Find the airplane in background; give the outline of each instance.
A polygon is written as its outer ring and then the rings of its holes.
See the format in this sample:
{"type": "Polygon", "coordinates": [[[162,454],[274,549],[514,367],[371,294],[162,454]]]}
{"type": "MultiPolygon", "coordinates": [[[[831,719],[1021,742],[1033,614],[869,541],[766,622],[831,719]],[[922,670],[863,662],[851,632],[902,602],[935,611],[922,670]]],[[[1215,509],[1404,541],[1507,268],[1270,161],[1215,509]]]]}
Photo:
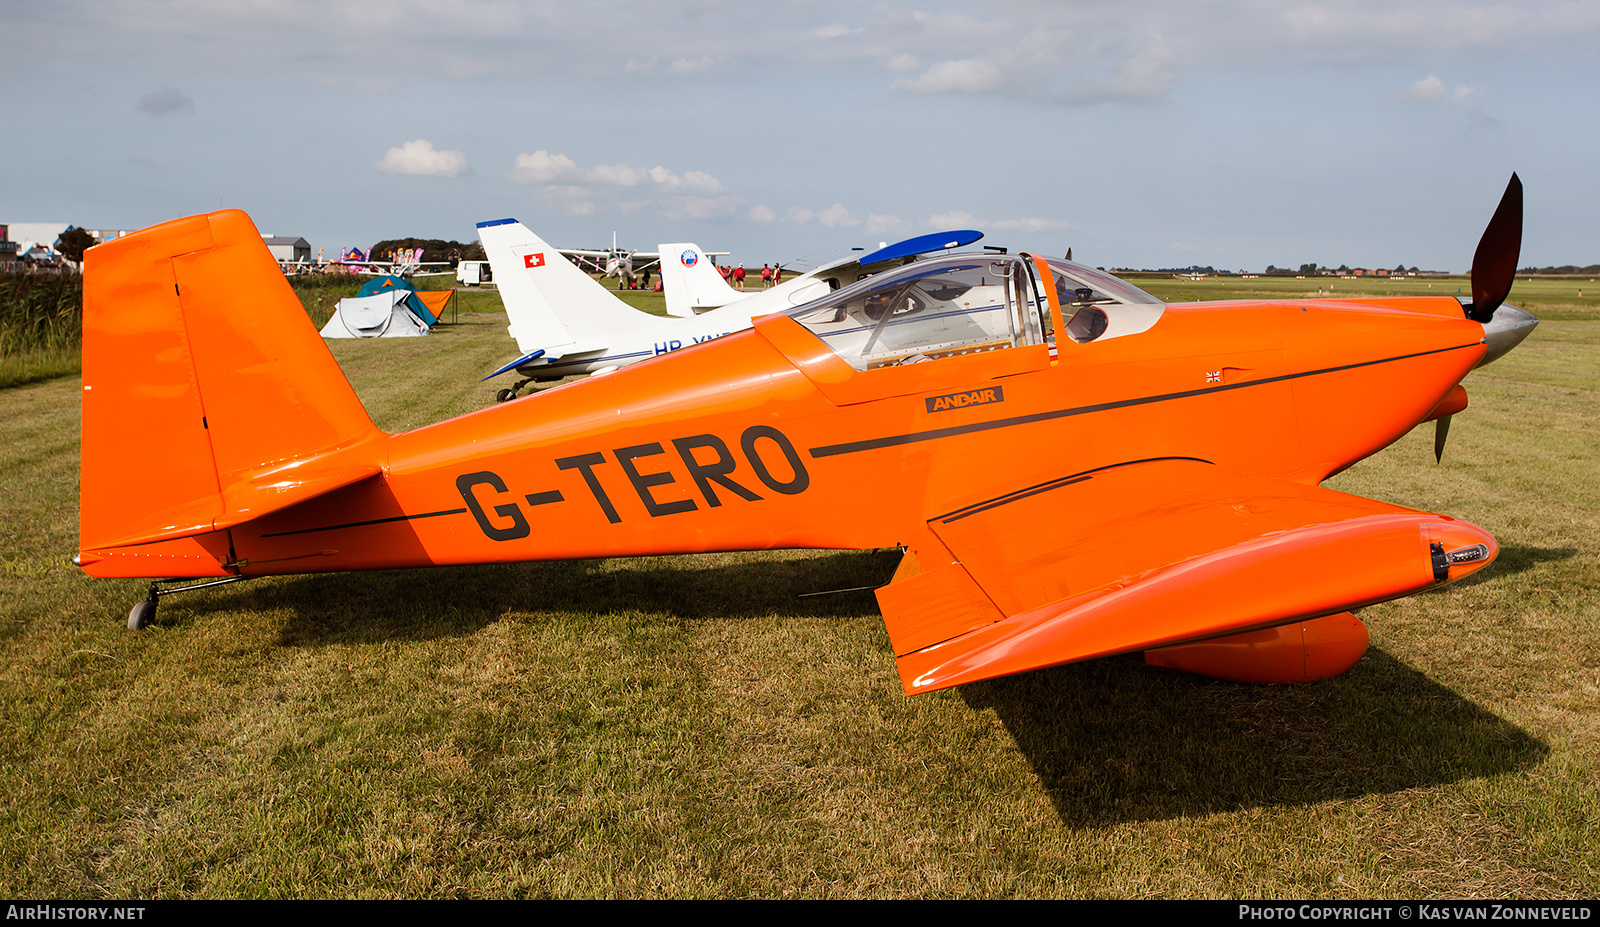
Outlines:
{"type": "MultiPolygon", "coordinates": [[[[970,244],[982,235],[975,231],[935,233],[901,242],[866,255],[845,258],[771,288],[743,293],[737,301],[688,318],[665,318],[640,311],[619,300],[532,231],[512,218],[479,223],[477,229],[510,321],[508,329],[523,355],[485,377],[485,381],[514,369],[525,378],[496,394],[503,401],[515,398],[528,383],[554,381],[571,375],[601,373],[747,329],[752,319],[773,312],[787,310],[924,251],[970,244]]],[[[670,263],[694,265],[698,277],[716,274],[697,247],[673,245],[679,255],[670,263]]],[[[663,282],[670,294],[674,281],[670,277],[663,282]]]]}
{"type": "Polygon", "coordinates": [[[737,291],[729,284],[709,255],[692,242],[658,244],[658,253],[663,256],[660,261],[660,277],[668,315],[679,318],[689,318],[698,313],[728,305],[754,293],[737,291]]]}
{"type": "Polygon", "coordinates": [[[425,276],[452,273],[450,261],[422,262],[424,248],[401,249],[395,252],[395,261],[376,261],[362,255],[359,249],[341,249],[340,260],[309,265],[313,270],[328,265],[337,265],[347,267],[350,273],[380,276],[391,276],[406,279],[420,275],[425,276]],[[429,271],[423,268],[437,268],[429,271]]]}
{"type": "Polygon", "coordinates": [[[1365,653],[1368,632],[1350,610],[1459,581],[1495,559],[1496,540],[1470,523],[1325,489],[1318,484],[1426,422],[1466,408],[1465,375],[1516,346],[1538,320],[1504,302],[1515,276],[1521,233],[1521,185],[1514,176],[1473,257],[1471,301],[1434,297],[1165,304],[1111,276],[1034,254],[954,253],[897,265],[709,342],[412,431],[391,435],[376,429],[244,213],[229,210],[165,223],[88,250],[85,276],[79,567],[93,577],[161,577],[127,618],[132,629],[149,623],[163,594],[259,576],[461,564],[785,548],[904,549],[892,581],[876,591],[904,691],[913,694],[1084,659],[1144,651],[1148,662],[1245,682],[1301,682],[1341,674],[1365,653]]]}
{"type": "MultiPolygon", "coordinates": [[[[653,252],[625,249],[616,245],[616,232],[613,232],[613,243],[610,249],[603,251],[576,249],[554,249],[568,258],[593,258],[605,279],[616,277],[619,281],[618,290],[629,288],[638,273],[660,263],[664,250],[653,252]],[[636,259],[642,259],[644,263],[636,265],[636,259]]],[[[730,252],[700,252],[712,256],[724,256],[730,252]]]]}
{"type": "MultiPolygon", "coordinates": [[[[704,252],[695,243],[659,244],[661,280],[668,316],[686,318],[751,297],[765,290],[738,290],[730,285],[718,266],[706,258],[714,252],[704,252]]],[[[859,263],[861,248],[853,248],[858,253],[826,262],[815,270],[826,270],[859,263]]],[[[948,238],[953,233],[937,233],[932,237],[941,239],[941,247],[947,244],[955,246],[948,238]]],[[[804,271],[791,277],[791,283],[799,276],[817,276],[813,271],[804,271]]],[[[885,242],[880,249],[889,247],[885,242]]]]}

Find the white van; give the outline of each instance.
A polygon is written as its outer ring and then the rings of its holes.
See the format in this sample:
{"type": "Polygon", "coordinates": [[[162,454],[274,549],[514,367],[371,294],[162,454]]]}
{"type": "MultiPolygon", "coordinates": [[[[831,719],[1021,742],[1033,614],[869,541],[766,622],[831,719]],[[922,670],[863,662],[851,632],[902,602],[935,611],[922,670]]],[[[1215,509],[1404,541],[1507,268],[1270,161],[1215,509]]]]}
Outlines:
{"type": "Polygon", "coordinates": [[[494,283],[490,264],[488,260],[477,261],[461,260],[458,265],[456,273],[458,283],[465,286],[477,286],[494,283]]]}

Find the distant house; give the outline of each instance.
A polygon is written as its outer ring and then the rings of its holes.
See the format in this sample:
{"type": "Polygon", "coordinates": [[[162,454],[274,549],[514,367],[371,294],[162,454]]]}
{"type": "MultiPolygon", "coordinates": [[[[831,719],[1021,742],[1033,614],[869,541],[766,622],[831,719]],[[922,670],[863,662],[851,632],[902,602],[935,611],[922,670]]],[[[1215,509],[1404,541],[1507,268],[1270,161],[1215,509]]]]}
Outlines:
{"type": "Polygon", "coordinates": [[[18,243],[10,239],[9,228],[6,224],[0,224],[0,270],[13,271],[21,269],[20,255],[18,243]]]}
{"type": "Polygon", "coordinates": [[[311,262],[311,248],[309,242],[302,237],[291,237],[263,235],[264,242],[275,259],[281,263],[290,262],[311,262]]]}

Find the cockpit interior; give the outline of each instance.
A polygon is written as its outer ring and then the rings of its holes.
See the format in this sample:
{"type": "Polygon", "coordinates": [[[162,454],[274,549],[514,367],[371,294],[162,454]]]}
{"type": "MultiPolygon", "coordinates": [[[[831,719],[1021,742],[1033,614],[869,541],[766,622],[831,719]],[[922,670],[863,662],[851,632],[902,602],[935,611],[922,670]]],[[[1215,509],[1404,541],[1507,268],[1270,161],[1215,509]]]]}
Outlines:
{"type": "Polygon", "coordinates": [[[1106,273],[1064,261],[1045,259],[1049,274],[1044,274],[1029,255],[960,254],[920,260],[866,278],[788,312],[858,370],[918,363],[953,356],[1056,341],[1050,304],[1041,278],[1047,276],[1059,306],[1067,339],[1080,344],[1142,332],[1154,325],[1165,306],[1158,299],[1106,273]]]}

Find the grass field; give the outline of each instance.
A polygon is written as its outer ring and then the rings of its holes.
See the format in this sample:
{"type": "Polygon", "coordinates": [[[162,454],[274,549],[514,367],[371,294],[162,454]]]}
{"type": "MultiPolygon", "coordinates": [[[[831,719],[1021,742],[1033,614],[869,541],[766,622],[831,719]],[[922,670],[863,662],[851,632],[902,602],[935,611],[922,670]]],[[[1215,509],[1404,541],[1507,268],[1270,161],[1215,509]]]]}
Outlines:
{"type": "MultiPolygon", "coordinates": [[[[1213,276],[1196,280],[1180,279],[1168,274],[1119,273],[1120,277],[1168,302],[1245,298],[1289,299],[1373,296],[1471,296],[1470,280],[1465,276],[1433,276],[1400,278],[1374,277],[1265,277],[1213,276]]],[[[1573,276],[1534,276],[1517,276],[1509,301],[1547,321],[1600,320],[1600,278],[1573,276]]]]}
{"type": "MultiPolygon", "coordinates": [[[[0,439],[0,894],[11,897],[935,897],[1592,898],[1600,891],[1600,492],[1600,320],[1575,301],[1503,360],[1467,378],[1473,405],[1458,417],[1441,467],[1426,426],[1331,482],[1336,488],[1470,519],[1500,538],[1501,559],[1466,583],[1364,611],[1374,647],[1345,677],[1305,687],[1248,687],[1146,668],[1137,656],[1079,664],[905,699],[871,593],[799,598],[800,593],[884,582],[893,554],[790,551],[264,579],[165,599],[157,625],[136,635],[122,625],[141,584],[88,579],[66,563],[76,546],[78,380],[66,377],[5,390],[0,439]]],[[[490,404],[494,387],[476,380],[514,353],[493,294],[468,293],[460,322],[419,340],[329,342],[380,427],[406,429],[490,404]]],[[[1226,294],[1173,280],[1197,299],[1226,294]]]]}

